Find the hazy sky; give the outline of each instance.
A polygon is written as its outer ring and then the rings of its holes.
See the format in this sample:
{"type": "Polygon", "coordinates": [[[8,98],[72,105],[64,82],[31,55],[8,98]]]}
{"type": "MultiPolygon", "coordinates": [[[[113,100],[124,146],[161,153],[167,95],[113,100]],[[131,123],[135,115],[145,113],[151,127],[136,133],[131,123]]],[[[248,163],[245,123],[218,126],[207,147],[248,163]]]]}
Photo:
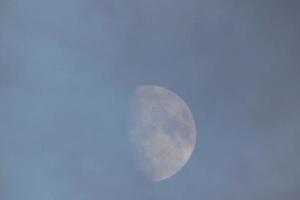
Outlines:
{"type": "Polygon", "coordinates": [[[0,198],[7,200],[208,200],[299,200],[300,196],[300,36],[300,2],[296,0],[254,0],[248,1],[226,0],[49,0],[0,0],[0,198]],[[185,100],[193,112],[198,130],[197,146],[189,164],[175,176],[160,183],[149,182],[139,171],[133,158],[128,137],[128,124],[130,111],[129,102],[134,89],[141,84],[161,85],[175,92],[185,100]]]}

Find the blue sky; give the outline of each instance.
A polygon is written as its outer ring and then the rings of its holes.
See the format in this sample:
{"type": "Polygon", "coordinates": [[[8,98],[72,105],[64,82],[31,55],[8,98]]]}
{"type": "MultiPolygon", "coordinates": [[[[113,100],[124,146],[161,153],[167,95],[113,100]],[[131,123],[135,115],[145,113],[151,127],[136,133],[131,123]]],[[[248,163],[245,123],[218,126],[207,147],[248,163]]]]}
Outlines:
{"type": "Polygon", "coordinates": [[[51,0],[0,0],[0,186],[0,199],[15,200],[135,200],[176,200],[189,199],[230,200],[234,199],[299,200],[300,174],[300,111],[299,107],[300,93],[300,21],[299,2],[291,0],[272,1],[202,0],[163,0],[51,0]],[[185,100],[193,112],[198,130],[198,139],[195,151],[188,165],[175,176],[163,182],[155,183],[145,179],[136,166],[128,139],[128,125],[130,113],[129,103],[135,88],[144,84],[161,85],[175,92],[185,100]]]}

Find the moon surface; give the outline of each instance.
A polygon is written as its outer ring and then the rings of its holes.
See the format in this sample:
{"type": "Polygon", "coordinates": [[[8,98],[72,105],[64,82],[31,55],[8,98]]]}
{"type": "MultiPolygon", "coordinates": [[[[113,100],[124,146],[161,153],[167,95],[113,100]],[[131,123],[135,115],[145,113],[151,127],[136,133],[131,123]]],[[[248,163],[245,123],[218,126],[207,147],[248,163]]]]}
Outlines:
{"type": "Polygon", "coordinates": [[[151,85],[145,85],[137,88],[133,97],[132,116],[132,124],[130,130],[130,138],[132,142],[137,159],[140,168],[147,177],[154,181],[162,181],[174,175],[186,165],[192,154],[196,143],[196,128],[193,116],[187,104],[177,95],[173,92],[163,87],[151,85]]]}

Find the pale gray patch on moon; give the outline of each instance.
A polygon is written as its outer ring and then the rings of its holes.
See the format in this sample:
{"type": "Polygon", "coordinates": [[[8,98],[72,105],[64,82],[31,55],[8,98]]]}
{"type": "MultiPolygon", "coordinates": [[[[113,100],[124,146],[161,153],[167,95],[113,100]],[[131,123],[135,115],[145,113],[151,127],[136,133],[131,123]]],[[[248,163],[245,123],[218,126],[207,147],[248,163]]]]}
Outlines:
{"type": "Polygon", "coordinates": [[[187,105],[179,96],[169,90],[159,86],[146,85],[138,88],[135,92],[133,100],[133,107],[132,124],[130,132],[130,137],[134,147],[140,167],[148,178],[154,181],[160,181],[168,178],[176,174],[187,163],[191,156],[196,143],[196,126],[192,114],[187,105]]]}

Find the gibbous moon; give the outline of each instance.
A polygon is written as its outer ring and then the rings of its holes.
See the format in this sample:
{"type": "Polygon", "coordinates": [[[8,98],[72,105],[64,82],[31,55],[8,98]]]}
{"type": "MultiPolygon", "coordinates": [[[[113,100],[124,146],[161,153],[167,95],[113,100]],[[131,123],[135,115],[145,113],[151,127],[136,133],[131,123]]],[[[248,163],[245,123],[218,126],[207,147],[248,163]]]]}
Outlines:
{"type": "Polygon", "coordinates": [[[184,167],[190,158],[194,149],[196,142],[196,126],[191,112],[186,103],[177,95],[169,90],[159,86],[145,85],[137,88],[133,97],[132,114],[132,123],[130,131],[130,138],[133,144],[139,166],[146,176],[153,181],[161,181],[175,175],[178,171],[184,167]]]}

